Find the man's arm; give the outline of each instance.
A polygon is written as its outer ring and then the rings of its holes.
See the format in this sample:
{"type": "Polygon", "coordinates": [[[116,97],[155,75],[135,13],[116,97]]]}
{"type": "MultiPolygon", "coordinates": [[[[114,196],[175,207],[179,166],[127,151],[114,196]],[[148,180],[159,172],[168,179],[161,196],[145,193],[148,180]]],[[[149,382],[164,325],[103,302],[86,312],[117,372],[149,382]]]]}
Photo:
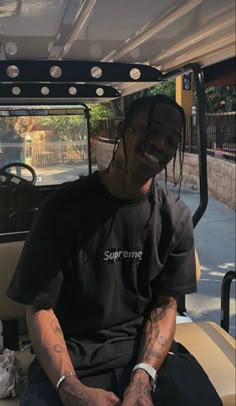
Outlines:
{"type": "Polygon", "coordinates": [[[176,325],[177,303],[176,299],[173,297],[165,296],[163,295],[158,306],[151,311],[150,316],[147,320],[143,332],[138,362],[142,362],[147,363],[158,371],[163,362],[167,355],[173,340],[175,333],[176,325]]]}
{"type": "MultiPolygon", "coordinates": [[[[61,376],[67,373],[75,372],[69,355],[66,346],[63,333],[56,317],[52,309],[44,310],[38,310],[31,306],[26,306],[26,318],[30,336],[33,348],[41,366],[46,373],[53,386],[56,388],[56,385],[61,376]]],[[[78,379],[75,377],[70,377],[69,379],[78,379]]]]}
{"type": "MultiPolygon", "coordinates": [[[[38,310],[31,306],[26,306],[26,318],[32,345],[39,362],[55,389],[58,381],[62,376],[68,373],[75,372],[67,349],[63,333],[59,323],[52,309],[44,310],[38,310]]],[[[100,389],[89,388],[81,383],[76,376],[71,376],[62,382],[59,388],[59,395],[63,405],[70,406],[95,406],[114,405],[118,404],[119,400],[112,392],[107,392],[100,389]]]]}
{"type": "MultiPolygon", "coordinates": [[[[159,306],[152,310],[144,326],[138,359],[138,363],[146,363],[150,365],[158,371],[160,368],[167,355],[174,337],[176,325],[177,302],[175,298],[163,294],[158,305],[159,306]]],[[[146,371],[138,368],[133,374],[129,385],[126,391],[122,405],[126,406],[133,404],[135,398],[139,399],[139,406],[143,405],[147,406],[152,405],[150,385],[150,378],[146,371]]]]}

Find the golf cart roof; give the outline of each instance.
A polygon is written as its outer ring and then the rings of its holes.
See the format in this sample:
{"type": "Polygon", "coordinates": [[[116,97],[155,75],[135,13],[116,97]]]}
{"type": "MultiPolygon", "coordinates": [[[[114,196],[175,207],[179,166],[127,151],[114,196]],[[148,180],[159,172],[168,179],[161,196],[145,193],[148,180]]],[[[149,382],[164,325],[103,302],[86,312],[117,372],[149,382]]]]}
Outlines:
{"type": "MultiPolygon", "coordinates": [[[[167,0],[160,2],[153,0],[142,1],[138,0],[63,0],[2,0],[0,6],[0,66],[2,61],[56,61],[62,61],[87,61],[98,62],[138,63],[152,66],[162,73],[170,72],[189,63],[198,63],[202,68],[233,57],[235,53],[235,0],[167,0]]],[[[126,95],[150,86],[157,82],[150,77],[150,81],[128,82],[115,81],[110,83],[121,95],[126,95]]],[[[99,77],[99,70],[94,70],[94,77],[99,77]]],[[[87,82],[80,79],[79,70],[77,82],[87,82]]],[[[141,72],[133,72],[135,78],[141,72]]],[[[108,99],[116,96],[108,94],[108,99]]]]}

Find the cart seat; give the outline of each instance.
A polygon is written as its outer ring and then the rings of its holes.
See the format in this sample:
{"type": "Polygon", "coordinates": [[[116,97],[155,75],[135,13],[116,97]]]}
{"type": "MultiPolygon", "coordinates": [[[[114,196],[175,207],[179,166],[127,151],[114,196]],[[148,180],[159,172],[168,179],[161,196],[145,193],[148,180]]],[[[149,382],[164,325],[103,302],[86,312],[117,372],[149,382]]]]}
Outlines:
{"type": "Polygon", "coordinates": [[[236,391],[235,374],[235,361],[236,357],[235,348],[235,340],[226,332],[214,322],[199,322],[195,323],[187,323],[177,324],[175,339],[177,341],[184,345],[192,355],[196,358],[207,374],[220,397],[221,397],[224,406],[235,406],[235,395],[236,391]]]}

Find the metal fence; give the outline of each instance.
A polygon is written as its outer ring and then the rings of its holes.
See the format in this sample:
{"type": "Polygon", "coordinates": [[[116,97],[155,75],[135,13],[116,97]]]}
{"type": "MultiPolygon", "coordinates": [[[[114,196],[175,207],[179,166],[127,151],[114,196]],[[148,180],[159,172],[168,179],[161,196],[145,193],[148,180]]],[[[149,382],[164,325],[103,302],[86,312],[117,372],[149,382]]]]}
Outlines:
{"type": "MultiPolygon", "coordinates": [[[[206,113],[206,120],[207,149],[210,154],[214,153],[220,156],[220,154],[229,158],[235,159],[236,155],[236,112],[231,112],[227,113],[206,113]]],[[[191,142],[190,148],[189,148],[192,153],[198,150],[198,144],[197,129],[196,120],[192,119],[191,142]]]]}
{"type": "Polygon", "coordinates": [[[65,164],[63,165],[77,164],[88,160],[88,146],[87,139],[83,141],[69,142],[56,142],[24,143],[20,144],[8,143],[0,143],[0,161],[1,166],[8,162],[19,161],[24,162],[35,167],[44,167],[65,164]]]}
{"type": "Polygon", "coordinates": [[[83,142],[77,143],[56,142],[52,143],[47,143],[39,145],[34,144],[32,145],[31,162],[33,166],[38,167],[51,166],[55,165],[68,164],[75,164],[81,161],[87,161],[88,157],[88,151],[87,142],[83,143],[83,142]]]}
{"type": "Polygon", "coordinates": [[[236,154],[236,137],[235,133],[236,127],[235,125],[236,121],[236,112],[230,112],[228,113],[206,114],[206,122],[207,142],[207,146],[209,149],[218,150],[225,152],[236,154]]]}
{"type": "MultiPolygon", "coordinates": [[[[209,152],[216,150],[221,151],[229,156],[232,155],[234,158],[236,154],[236,139],[235,135],[236,125],[236,112],[231,112],[227,113],[206,113],[206,123],[207,145],[209,152]]],[[[99,139],[108,142],[114,142],[117,136],[117,125],[124,119],[121,117],[115,117],[117,118],[102,119],[99,123],[99,127],[98,131],[99,139]]],[[[186,127],[187,125],[187,150],[194,152],[197,151],[197,147],[198,143],[196,119],[191,122],[187,120],[186,127]]]]}

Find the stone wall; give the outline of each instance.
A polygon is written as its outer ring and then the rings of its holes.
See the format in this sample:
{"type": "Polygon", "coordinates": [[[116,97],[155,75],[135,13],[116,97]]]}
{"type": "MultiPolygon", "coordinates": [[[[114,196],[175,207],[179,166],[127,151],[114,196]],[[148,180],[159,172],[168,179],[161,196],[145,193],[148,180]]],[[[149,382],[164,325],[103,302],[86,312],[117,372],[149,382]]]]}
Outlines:
{"type": "Polygon", "coordinates": [[[236,166],[235,162],[230,162],[220,158],[208,157],[208,171],[209,183],[208,187],[210,196],[211,196],[220,201],[224,203],[229,207],[235,210],[236,190],[236,166]]]}
{"type": "MultiPolygon", "coordinates": [[[[235,191],[236,177],[236,166],[234,162],[231,162],[224,159],[209,156],[207,157],[208,177],[208,189],[209,195],[217,200],[222,202],[229,207],[235,210],[236,190],[235,191]]],[[[194,154],[185,153],[183,171],[183,179],[182,184],[186,187],[198,191],[199,189],[199,162],[198,155],[194,154]]],[[[97,155],[98,169],[103,169],[107,167],[112,157],[113,144],[98,142],[97,145],[97,155]]],[[[168,171],[168,180],[173,182],[173,162],[170,162],[167,169],[168,171]]],[[[176,177],[178,177],[179,169],[178,158],[176,164],[176,177]]],[[[164,179],[164,171],[159,176],[159,178],[164,179]]]]}

